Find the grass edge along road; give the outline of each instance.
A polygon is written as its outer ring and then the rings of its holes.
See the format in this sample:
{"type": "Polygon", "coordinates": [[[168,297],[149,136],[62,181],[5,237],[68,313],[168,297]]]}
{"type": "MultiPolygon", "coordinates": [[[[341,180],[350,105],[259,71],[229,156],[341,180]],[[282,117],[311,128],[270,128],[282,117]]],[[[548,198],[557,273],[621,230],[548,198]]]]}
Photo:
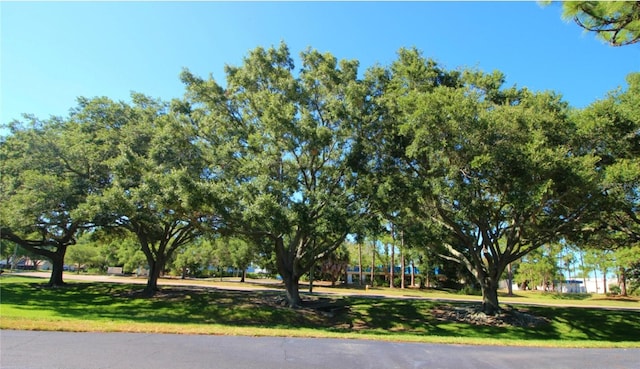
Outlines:
{"type": "MultiPolygon", "coordinates": [[[[5,275],[0,278],[0,329],[197,334],[337,338],[434,343],[547,347],[564,347],[623,348],[640,347],[640,338],[635,332],[640,331],[640,317],[637,300],[617,301],[619,306],[630,310],[613,310],[609,308],[519,305],[517,309],[546,319],[549,323],[538,327],[490,326],[438,320],[433,314],[433,310],[446,305],[451,307],[468,306],[469,302],[446,302],[430,299],[426,296],[442,299],[471,298],[475,297],[441,293],[410,296],[387,296],[399,292],[376,288],[367,292],[376,296],[363,295],[363,290],[341,289],[327,289],[332,295],[323,294],[325,288],[313,288],[318,292],[306,298],[327,300],[334,306],[347,308],[334,315],[310,309],[291,309],[280,306],[281,290],[256,286],[250,291],[231,290],[237,283],[221,283],[211,282],[177,286],[165,284],[159,296],[149,299],[137,298],[131,293],[142,288],[139,284],[105,282],[70,282],[67,287],[56,289],[43,288],[43,279],[5,275]]],[[[513,303],[502,297],[503,307],[513,303]]],[[[602,301],[594,300],[586,303],[597,304],[602,301]]]]}

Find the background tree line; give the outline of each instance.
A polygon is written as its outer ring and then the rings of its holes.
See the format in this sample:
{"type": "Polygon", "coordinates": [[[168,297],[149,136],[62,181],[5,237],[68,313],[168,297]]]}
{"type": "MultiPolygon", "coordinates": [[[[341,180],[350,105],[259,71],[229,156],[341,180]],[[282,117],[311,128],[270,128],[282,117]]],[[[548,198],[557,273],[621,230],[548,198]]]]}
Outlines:
{"type": "Polygon", "coordinates": [[[183,272],[203,263],[244,269],[257,256],[283,278],[289,306],[300,306],[299,279],[336,253],[349,239],[359,245],[388,234],[390,265],[398,265],[406,259],[394,253],[396,249],[432,266],[454,263],[482,290],[484,312],[498,311],[497,285],[511,264],[560,242],[591,250],[630,250],[627,264],[619,266],[622,279],[638,261],[640,153],[640,73],[629,74],[627,89],[614,91],[584,109],[571,108],[558,94],[505,86],[501,72],[485,73],[474,69],[448,70],[415,49],[401,49],[393,63],[360,71],[357,60],[339,60],[332,55],[309,49],[301,53],[299,70],[285,43],[275,47],[250,50],[240,66],[226,66],[224,83],[199,77],[185,69],[181,75],[186,94],[167,103],[135,92],[128,103],[104,97],[80,98],[68,117],[53,117],[43,120],[29,115],[9,125],[10,134],[0,141],[1,176],[0,238],[52,261],[51,285],[63,285],[62,270],[69,250],[97,242],[104,246],[100,254],[88,250],[92,258],[132,262],[150,268],[145,294],[154,295],[160,274],[171,265],[183,272]]]}

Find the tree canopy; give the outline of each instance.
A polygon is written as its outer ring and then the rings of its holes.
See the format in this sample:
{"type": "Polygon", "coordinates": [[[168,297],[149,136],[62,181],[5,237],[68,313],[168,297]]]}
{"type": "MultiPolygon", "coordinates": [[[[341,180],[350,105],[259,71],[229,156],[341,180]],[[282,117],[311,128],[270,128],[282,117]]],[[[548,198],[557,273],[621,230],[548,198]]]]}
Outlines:
{"type": "Polygon", "coordinates": [[[299,69],[284,42],[277,47],[252,49],[239,66],[226,66],[224,85],[211,77],[205,80],[186,69],[180,74],[187,93],[169,103],[133,92],[130,104],[104,98],[81,98],[69,117],[41,121],[31,116],[11,125],[11,134],[0,141],[1,179],[0,236],[54,261],[51,284],[61,283],[65,251],[83,233],[126,245],[120,254],[131,254],[134,239],[143,253],[150,270],[146,293],[155,293],[158,278],[172,260],[184,271],[195,263],[213,259],[210,240],[215,240],[216,258],[244,269],[256,253],[272,263],[284,280],[289,306],[301,305],[298,280],[324,260],[337,260],[337,251],[351,236],[357,241],[389,233],[393,244],[409,245],[419,254],[457,263],[474,276],[483,293],[483,310],[489,314],[499,310],[497,287],[507,265],[539,249],[563,241],[609,249],[624,247],[625,273],[631,275],[638,237],[639,132],[640,74],[629,74],[627,90],[621,89],[583,109],[572,109],[558,94],[504,86],[505,77],[499,72],[486,73],[473,69],[448,70],[415,49],[401,49],[390,66],[374,66],[361,73],[357,60],[339,60],[331,54],[308,49],[301,53],[299,69]],[[198,253],[186,246],[208,248],[198,253]]]}
{"type": "Polygon", "coordinates": [[[391,67],[392,73],[388,88],[390,111],[398,112],[390,116],[390,123],[405,140],[403,150],[394,149],[392,153],[410,184],[410,192],[404,195],[424,222],[430,223],[442,250],[442,256],[465,266],[477,279],[483,291],[483,310],[492,315],[498,308],[497,293],[498,283],[507,265],[539,247],[572,232],[582,217],[586,205],[596,186],[594,167],[596,158],[586,153],[577,156],[570,145],[575,126],[567,120],[568,106],[554,94],[530,92],[526,89],[502,88],[504,77],[499,73],[486,74],[475,71],[446,71],[434,62],[423,58],[417,50],[401,50],[398,59],[391,67]]]}
{"type": "Polygon", "coordinates": [[[578,25],[588,31],[596,32],[599,38],[613,46],[621,46],[634,44],[640,41],[640,2],[636,1],[563,1],[563,17],[574,20],[578,25]]]}
{"type": "Polygon", "coordinates": [[[215,230],[216,213],[203,213],[201,205],[204,201],[202,176],[204,164],[198,149],[193,143],[195,133],[188,120],[178,112],[174,112],[164,103],[139,94],[132,94],[133,104],[130,108],[126,123],[120,127],[114,156],[107,162],[111,175],[109,187],[104,194],[92,198],[96,211],[108,220],[107,226],[123,228],[135,235],[146,258],[150,270],[145,294],[153,295],[157,289],[157,279],[162,273],[167,262],[178,248],[193,240],[202,233],[203,227],[208,226],[210,232],[215,230]]]}
{"type": "Polygon", "coordinates": [[[332,55],[310,50],[301,53],[302,67],[297,75],[287,46],[282,44],[277,48],[258,48],[249,53],[240,67],[226,67],[227,85],[225,89],[212,79],[205,81],[187,71],[183,72],[182,79],[187,86],[189,103],[196,108],[190,113],[200,126],[205,151],[209,152],[211,179],[219,182],[230,198],[225,207],[225,223],[229,231],[268,241],[275,253],[277,267],[286,284],[289,305],[299,306],[298,281],[316,261],[339,247],[352,229],[352,222],[363,210],[359,195],[354,190],[358,178],[350,160],[355,142],[354,127],[360,119],[359,108],[365,99],[357,77],[358,62],[352,61],[339,61],[332,55]]]}
{"type": "Polygon", "coordinates": [[[597,167],[599,176],[599,195],[595,200],[591,220],[584,225],[583,242],[602,248],[616,248],[622,246],[630,246],[640,241],[640,218],[638,214],[640,207],[640,113],[637,108],[640,103],[640,73],[632,73],[627,76],[628,88],[610,93],[606,98],[594,102],[586,108],[576,112],[574,119],[578,123],[579,130],[575,137],[576,145],[598,157],[597,167]]]}
{"type": "Polygon", "coordinates": [[[104,144],[105,139],[96,127],[101,124],[98,118],[84,119],[94,106],[102,103],[102,98],[91,101],[81,98],[77,107],[68,119],[56,117],[43,121],[31,116],[25,116],[26,123],[14,122],[9,126],[11,133],[0,142],[0,184],[1,188],[0,197],[2,204],[0,208],[0,237],[52,261],[52,272],[49,284],[55,286],[64,284],[62,276],[64,259],[68,246],[75,244],[78,233],[99,226],[101,222],[100,215],[86,213],[89,196],[101,196],[108,182],[109,172],[104,163],[111,154],[104,144]]]}

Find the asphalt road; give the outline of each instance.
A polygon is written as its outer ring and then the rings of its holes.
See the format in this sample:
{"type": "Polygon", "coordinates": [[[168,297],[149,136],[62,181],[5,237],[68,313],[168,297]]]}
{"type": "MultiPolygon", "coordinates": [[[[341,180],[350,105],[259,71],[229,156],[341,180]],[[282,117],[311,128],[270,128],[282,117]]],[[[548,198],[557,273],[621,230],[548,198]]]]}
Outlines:
{"type": "Polygon", "coordinates": [[[146,369],[209,369],[213,368],[236,369],[366,369],[418,368],[439,369],[512,369],[568,368],[591,369],[625,369],[640,368],[640,349],[565,349],[476,346],[400,343],[356,340],[261,337],[110,333],[87,333],[20,331],[0,330],[0,369],[107,369],[125,368],[146,369]]]}

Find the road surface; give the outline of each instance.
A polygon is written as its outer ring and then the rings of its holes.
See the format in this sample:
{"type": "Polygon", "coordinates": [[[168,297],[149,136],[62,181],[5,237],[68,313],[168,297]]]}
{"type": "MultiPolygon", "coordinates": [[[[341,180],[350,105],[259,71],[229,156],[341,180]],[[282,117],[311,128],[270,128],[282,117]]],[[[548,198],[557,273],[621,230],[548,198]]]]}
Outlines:
{"type": "Polygon", "coordinates": [[[266,337],[220,336],[117,333],[91,333],[16,331],[5,330],[0,332],[0,369],[117,369],[121,368],[150,369],[209,369],[213,368],[230,369],[394,369],[472,369],[538,369],[543,368],[566,369],[640,369],[640,349],[566,349],[477,346],[401,343],[357,340],[266,337]]]}

